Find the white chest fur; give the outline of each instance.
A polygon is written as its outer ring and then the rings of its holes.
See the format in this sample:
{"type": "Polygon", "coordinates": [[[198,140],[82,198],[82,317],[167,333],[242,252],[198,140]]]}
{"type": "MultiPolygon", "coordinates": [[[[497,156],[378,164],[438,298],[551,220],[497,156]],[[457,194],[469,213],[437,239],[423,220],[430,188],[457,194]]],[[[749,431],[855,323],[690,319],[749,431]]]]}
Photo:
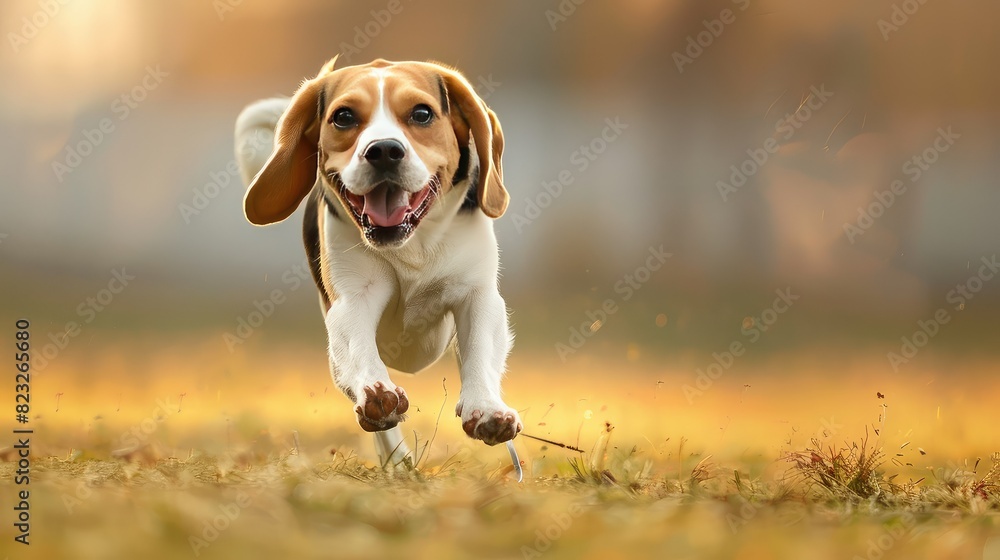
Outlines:
{"type": "Polygon", "coordinates": [[[495,290],[498,266],[498,252],[491,220],[479,212],[460,213],[455,211],[461,202],[461,192],[438,201],[441,207],[434,209],[411,239],[401,248],[375,250],[364,244],[355,225],[327,214],[324,243],[327,270],[336,299],[363,299],[369,304],[360,306],[373,315],[363,319],[377,322],[376,342],[379,356],[388,367],[412,374],[430,365],[442,355],[455,337],[455,310],[469,295],[470,291],[495,290]]]}

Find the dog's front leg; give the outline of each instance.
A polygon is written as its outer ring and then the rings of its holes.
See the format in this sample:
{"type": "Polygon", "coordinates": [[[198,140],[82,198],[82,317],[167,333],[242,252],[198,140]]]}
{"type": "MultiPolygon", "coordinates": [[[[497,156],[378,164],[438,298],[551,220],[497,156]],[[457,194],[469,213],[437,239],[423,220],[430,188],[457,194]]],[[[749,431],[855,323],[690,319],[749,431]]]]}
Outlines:
{"type": "Polygon", "coordinates": [[[504,300],[496,289],[491,287],[471,291],[467,297],[455,307],[455,315],[462,386],[455,414],[461,417],[463,428],[470,437],[481,440],[488,445],[493,445],[513,439],[523,428],[517,411],[506,405],[501,398],[501,380],[506,367],[506,359],[512,344],[512,335],[508,327],[507,312],[504,300]]]}
{"type": "Polygon", "coordinates": [[[329,346],[329,355],[334,383],[354,402],[359,424],[365,431],[376,432],[390,429],[402,421],[409,405],[405,391],[390,381],[386,367],[379,357],[376,340],[377,326],[392,292],[391,287],[370,283],[356,294],[338,294],[326,315],[329,346]]]}

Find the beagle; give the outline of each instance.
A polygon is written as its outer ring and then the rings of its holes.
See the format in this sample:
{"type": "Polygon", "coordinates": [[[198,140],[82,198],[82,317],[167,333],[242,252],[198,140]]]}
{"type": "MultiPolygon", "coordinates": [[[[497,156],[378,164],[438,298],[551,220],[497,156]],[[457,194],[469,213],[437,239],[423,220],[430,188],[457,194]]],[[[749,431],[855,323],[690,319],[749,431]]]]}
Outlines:
{"type": "Polygon", "coordinates": [[[387,367],[413,374],[435,363],[452,343],[456,343],[462,388],[455,412],[468,436],[492,445],[512,440],[522,429],[521,417],[501,399],[501,382],[512,341],[505,303],[498,290],[498,250],[492,220],[504,214],[510,199],[502,181],[501,157],[504,143],[500,122],[459,72],[436,63],[375,61],[364,65],[335,68],[336,56],[313,78],[305,81],[291,99],[266,99],[245,107],[236,122],[237,158],[247,191],[244,200],[245,217],[256,226],[283,221],[305,200],[303,238],[326,324],[330,367],[334,382],[352,402],[361,428],[374,433],[381,458],[397,462],[408,454],[399,426],[410,405],[407,393],[390,379],[387,367]],[[273,149],[264,161],[260,150],[241,149],[273,133],[273,149]]]}

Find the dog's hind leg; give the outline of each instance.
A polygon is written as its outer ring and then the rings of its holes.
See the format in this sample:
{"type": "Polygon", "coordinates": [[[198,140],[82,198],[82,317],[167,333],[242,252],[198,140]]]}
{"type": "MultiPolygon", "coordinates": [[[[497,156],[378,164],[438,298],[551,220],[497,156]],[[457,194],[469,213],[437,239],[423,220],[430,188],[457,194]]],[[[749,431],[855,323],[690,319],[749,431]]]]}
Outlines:
{"type": "Polygon", "coordinates": [[[387,430],[374,432],[374,438],[376,451],[380,462],[383,467],[413,467],[413,456],[403,437],[401,428],[397,426],[387,430]]]}

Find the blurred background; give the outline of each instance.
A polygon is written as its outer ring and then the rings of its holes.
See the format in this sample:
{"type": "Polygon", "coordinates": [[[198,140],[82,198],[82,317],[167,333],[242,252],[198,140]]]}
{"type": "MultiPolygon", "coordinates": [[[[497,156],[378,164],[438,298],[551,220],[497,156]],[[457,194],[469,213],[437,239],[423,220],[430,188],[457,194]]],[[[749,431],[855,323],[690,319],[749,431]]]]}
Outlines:
{"type": "Polygon", "coordinates": [[[736,400],[751,386],[780,389],[807,372],[817,392],[844,383],[846,370],[871,383],[857,389],[874,412],[876,388],[914,386],[959,410],[999,392],[995,383],[1000,280],[971,280],[999,248],[1000,100],[998,5],[987,1],[640,0],[612,2],[558,0],[505,2],[258,0],[132,2],[127,0],[16,1],[0,6],[6,45],[0,49],[0,174],[0,270],[4,327],[27,315],[40,345],[55,345],[49,372],[68,388],[120,370],[136,391],[182,369],[210,394],[210,375],[233,376],[307,348],[309,359],[295,363],[316,394],[330,388],[323,352],[325,337],[311,281],[291,282],[303,262],[299,213],[277,226],[253,228],[242,215],[243,186],[234,171],[233,122],[244,105],[266,96],[287,95],[338,51],[343,66],[381,58],[443,61],[462,70],[500,117],[507,141],[503,161],[511,208],[496,224],[503,260],[502,288],[518,335],[511,377],[528,391],[552,387],[546,376],[581,372],[565,390],[567,399],[598,390],[608,372],[635,371],[644,386],[687,408],[686,386],[735,341],[749,349],[718,383],[736,400]],[[949,317],[905,365],[888,359],[942,307],[949,317]],[[275,289],[286,297],[246,338],[229,339],[275,289]],[[769,313],[778,289],[800,296],[786,313],[769,313]],[[653,248],[672,254],[657,271],[640,271],[653,248]],[[120,293],[110,293],[115,272],[134,277],[120,293]],[[595,312],[610,298],[618,311],[604,318],[595,312]],[[952,292],[961,284],[970,293],[959,302],[952,292]],[[79,333],[65,335],[68,321],[80,323],[79,333]]]}
{"type": "MultiPolygon", "coordinates": [[[[1000,269],[1000,73],[1000,3],[987,0],[516,0],[484,2],[433,0],[4,0],[0,7],[0,344],[9,351],[18,318],[31,320],[32,549],[43,558],[190,557],[191,539],[250,488],[255,500],[209,552],[218,558],[325,554],[377,558],[440,550],[440,557],[519,555],[572,504],[596,504],[557,547],[575,556],[618,557],[637,547],[700,558],[711,548],[739,558],[882,556],[886,535],[901,541],[886,557],[973,558],[997,526],[976,494],[967,510],[923,501],[955,481],[996,475],[1000,269]],[[499,116],[506,138],[503,166],[512,204],[496,225],[504,265],[501,286],[517,336],[503,390],[526,426],[515,442],[527,474],[524,486],[499,483],[513,469],[506,450],[469,441],[453,416],[460,380],[453,355],[414,377],[392,373],[412,402],[403,433],[423,458],[412,489],[378,479],[373,443],[328,375],[325,333],[300,239],[301,213],[265,229],[245,222],[233,146],[234,121],[245,104],[290,93],[338,52],[342,66],[375,60],[437,60],[460,68],[499,116]],[[801,499],[783,489],[795,477],[788,455],[860,444],[889,479],[928,492],[843,506],[801,499]],[[575,459],[619,478],[614,486],[573,484],[575,459]],[[920,511],[920,523],[881,515],[891,509],[920,511]],[[696,489],[705,480],[736,491],[720,496],[696,489]],[[787,511],[812,514],[813,524],[781,520],[787,511]],[[527,438],[527,434],[578,447],[585,455],[527,438]]],[[[13,428],[14,378],[7,368],[0,424],[13,428]]],[[[0,442],[0,470],[14,477],[11,437],[0,442]]],[[[4,503],[23,487],[0,484],[4,503]]]]}

